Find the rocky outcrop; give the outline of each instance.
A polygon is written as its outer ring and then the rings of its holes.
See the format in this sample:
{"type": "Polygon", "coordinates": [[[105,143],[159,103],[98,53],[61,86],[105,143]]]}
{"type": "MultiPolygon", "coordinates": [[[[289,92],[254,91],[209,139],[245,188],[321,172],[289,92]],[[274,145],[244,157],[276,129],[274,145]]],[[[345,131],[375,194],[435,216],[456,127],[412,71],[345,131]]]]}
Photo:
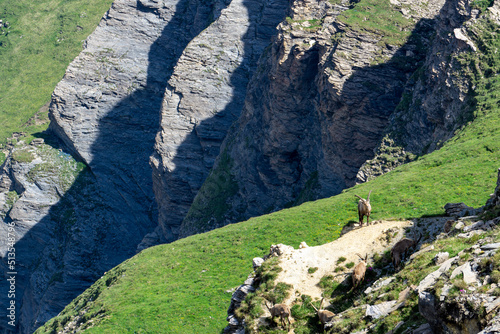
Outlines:
{"type": "Polygon", "coordinates": [[[284,19],[288,5],[288,1],[233,0],[214,22],[189,43],[180,57],[169,81],[161,111],[160,130],[156,138],[155,153],[151,158],[155,195],[158,205],[159,215],[158,219],[162,234],[169,240],[175,240],[179,235],[179,227],[201,186],[208,175],[220,150],[220,146],[230,126],[239,116],[244,103],[247,84],[255,69],[259,56],[276,33],[275,27],[284,19]]]}
{"type": "Polygon", "coordinates": [[[394,234],[396,222],[385,222],[352,230],[329,244],[295,250],[285,245],[271,246],[270,254],[263,259],[252,261],[259,264],[243,285],[237,288],[233,295],[228,313],[226,333],[259,332],[259,328],[275,328],[274,323],[269,324],[264,311],[247,314],[248,306],[273,297],[272,287],[288,285],[287,294],[280,292],[284,296],[282,302],[290,307],[294,316],[294,330],[314,331],[318,318],[310,303],[324,301],[324,305],[335,314],[323,328],[329,333],[367,333],[378,330],[388,333],[450,333],[475,334],[497,333],[500,329],[500,267],[498,261],[500,257],[499,229],[500,217],[491,207],[481,215],[495,218],[485,221],[477,216],[461,217],[454,221],[451,232],[443,232],[443,224],[449,217],[422,218],[414,221],[413,230],[429,237],[423,242],[429,244],[407,258],[402,269],[396,272],[388,258],[385,262],[382,256],[378,255],[380,246],[394,245],[403,233],[391,240],[385,237],[394,234]],[[365,280],[359,292],[350,290],[352,269],[343,274],[344,269],[332,270],[354,257],[361,245],[354,245],[360,240],[366,243],[368,255],[370,280],[365,280]],[[272,283],[268,283],[263,287],[259,286],[264,265],[273,268],[268,261],[272,257],[278,257],[273,271],[280,272],[272,283]],[[461,235],[466,231],[481,231],[482,238],[474,238],[475,234],[461,235]],[[456,256],[450,256],[449,252],[439,251],[434,248],[454,250],[456,256]],[[334,282],[335,290],[329,290],[328,282],[334,282]],[[370,242],[378,239],[381,244],[370,242]],[[336,260],[342,254],[342,261],[336,260]],[[423,276],[419,271],[427,271],[423,276]]]}
{"type": "Polygon", "coordinates": [[[181,228],[181,235],[188,235],[309,200],[333,195],[354,184],[360,167],[374,155],[373,151],[380,142],[393,112],[399,104],[408,81],[425,60],[427,46],[431,41],[435,23],[433,19],[444,2],[435,2],[433,6],[425,7],[411,1],[396,5],[384,3],[388,17],[371,16],[366,12],[366,27],[361,28],[354,18],[357,12],[370,10],[345,1],[323,2],[295,1],[289,17],[279,25],[279,34],[260,60],[259,66],[250,83],[242,114],[225,141],[220,155],[211,174],[198,194],[181,228]],[[401,30],[398,34],[388,33],[380,23],[396,19],[401,30]],[[403,16],[402,10],[411,14],[403,16]]]}
{"type": "Polygon", "coordinates": [[[471,1],[446,1],[436,20],[436,33],[428,52],[426,60],[408,81],[398,106],[390,118],[384,139],[375,150],[375,157],[369,160],[361,167],[357,177],[357,182],[364,182],[389,171],[402,164],[412,160],[417,156],[434,151],[454,135],[456,130],[472,118],[470,103],[471,96],[469,92],[472,86],[471,77],[465,74],[464,67],[460,62],[460,55],[465,53],[476,52],[477,48],[469,37],[470,30],[479,14],[478,9],[471,9],[471,1]]]}
{"type": "Polygon", "coordinates": [[[223,2],[177,1],[132,1],[122,0],[115,2],[96,30],[86,41],[84,50],[69,66],[64,78],[55,89],[50,109],[51,129],[80,158],[89,166],[106,195],[108,205],[113,208],[113,214],[122,225],[133,224],[144,229],[141,238],[155,227],[157,213],[153,190],[152,171],[149,165],[149,156],[153,153],[155,138],[160,122],[160,112],[167,83],[182,52],[191,39],[207,27],[225,5],[223,2]]]}
{"type": "MultiPolygon", "coordinates": [[[[39,180],[27,178],[29,185],[18,182],[3,185],[7,204],[20,196],[14,206],[5,206],[6,221],[12,223],[16,236],[16,255],[23,259],[17,275],[16,296],[17,317],[14,328],[6,323],[8,319],[1,319],[0,331],[14,330],[21,333],[29,333],[56,314],[75,297],[107,270],[135,254],[137,250],[162,241],[159,235],[151,235],[157,225],[157,212],[149,157],[154,151],[155,139],[160,123],[160,112],[167,83],[179,58],[189,42],[218,17],[227,3],[222,1],[181,0],[177,1],[117,0],[106,14],[93,34],[85,41],[84,50],[69,66],[63,79],[56,87],[50,107],[50,130],[60,138],[70,153],[86,164],[89,168],[63,191],[54,185],[45,187],[39,180]],[[54,194],[31,192],[41,187],[58,191],[54,194]]],[[[6,174],[13,175],[17,164],[6,166],[6,174]]],[[[7,257],[3,257],[2,273],[8,273],[7,257]]],[[[0,298],[0,304],[3,308],[9,301],[4,293],[0,298]]],[[[30,165],[25,168],[24,174],[29,173],[34,167],[30,165]]]]}
{"type": "MultiPolygon", "coordinates": [[[[117,228],[104,198],[100,196],[99,188],[94,179],[83,163],[75,161],[68,153],[53,148],[38,141],[39,145],[25,145],[22,141],[13,148],[0,172],[0,206],[2,238],[0,245],[2,260],[0,267],[3,277],[15,279],[11,281],[1,280],[0,287],[5,293],[0,299],[0,306],[5,309],[14,303],[15,319],[5,317],[0,320],[0,332],[29,333],[55,315],[77,294],[81,292],[105,271],[134,253],[128,245],[135,241],[133,236],[124,234],[117,228]],[[7,293],[13,286],[13,295],[7,293]]],[[[131,232],[139,232],[135,229],[131,228],[131,232]]]]}

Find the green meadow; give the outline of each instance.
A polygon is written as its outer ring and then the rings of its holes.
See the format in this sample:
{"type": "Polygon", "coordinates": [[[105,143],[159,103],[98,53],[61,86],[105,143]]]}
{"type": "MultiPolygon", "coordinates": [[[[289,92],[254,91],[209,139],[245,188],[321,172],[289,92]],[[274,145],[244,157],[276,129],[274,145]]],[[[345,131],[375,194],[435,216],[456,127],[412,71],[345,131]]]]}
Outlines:
{"type": "Polygon", "coordinates": [[[83,42],[95,28],[104,14],[109,9],[112,0],[91,0],[87,1],[73,0],[42,0],[38,1],[20,0],[2,0],[0,4],[0,18],[3,22],[0,31],[0,125],[0,145],[4,145],[13,132],[23,131],[31,138],[35,133],[45,130],[48,125],[47,108],[43,108],[50,100],[52,91],[63,76],[67,65],[81,52],[83,42]],[[37,122],[32,118],[37,114],[37,122]]]}
{"type": "MultiPolygon", "coordinates": [[[[272,244],[283,243],[297,247],[302,240],[313,246],[329,242],[339,237],[342,227],[356,219],[357,194],[365,197],[371,190],[372,220],[407,219],[444,214],[443,206],[449,202],[463,202],[470,206],[483,206],[495,188],[500,150],[500,112],[497,94],[500,84],[496,74],[500,68],[500,54],[491,51],[498,47],[500,38],[496,27],[485,21],[476,24],[477,34],[474,38],[481,51],[460,59],[476,88],[472,93],[474,100],[474,119],[462,128],[438,150],[417,159],[369,182],[345,190],[341,194],[262,216],[145,250],[111,270],[70,304],[56,317],[35,333],[55,333],[75,319],[82,323],[86,333],[220,333],[227,324],[225,320],[232,293],[252,272],[252,258],[266,256],[272,244]]],[[[346,16],[348,23],[354,25],[357,21],[346,16]]],[[[47,101],[41,98],[40,106],[47,101]]]]}
{"type": "Polygon", "coordinates": [[[106,273],[100,280],[72,302],[60,315],[48,323],[36,333],[54,333],[75,315],[80,314],[84,323],[89,319],[94,319],[85,333],[219,333],[224,328],[232,290],[241,284],[252,271],[252,258],[267,255],[271,244],[284,243],[297,247],[302,240],[313,246],[332,241],[339,236],[343,226],[357,219],[355,193],[364,196],[372,189],[371,201],[373,208],[372,219],[407,219],[444,214],[443,206],[449,202],[464,202],[468,205],[478,207],[483,205],[495,188],[500,148],[500,111],[495,108],[481,114],[439,150],[418,159],[370,182],[353,187],[336,196],[311,202],[215,230],[145,250],[106,273]]]}

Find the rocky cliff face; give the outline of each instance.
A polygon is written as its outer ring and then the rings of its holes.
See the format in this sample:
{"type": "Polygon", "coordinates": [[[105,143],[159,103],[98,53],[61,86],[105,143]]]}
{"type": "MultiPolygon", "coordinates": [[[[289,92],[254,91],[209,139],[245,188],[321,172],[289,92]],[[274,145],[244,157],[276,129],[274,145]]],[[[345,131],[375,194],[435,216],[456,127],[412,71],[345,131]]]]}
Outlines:
{"type": "MultiPolygon", "coordinates": [[[[50,160],[34,150],[27,159],[9,159],[3,170],[1,196],[5,223],[13,225],[16,249],[25,262],[19,268],[16,300],[18,307],[17,330],[28,333],[47,320],[105,271],[145,247],[203,231],[302,202],[339,193],[343,189],[393,167],[386,161],[365,162],[389,152],[401,162],[438,147],[440,142],[447,139],[467,115],[466,105],[469,82],[454,74],[459,65],[452,56],[475,49],[466,36],[466,22],[478,15],[465,0],[442,0],[425,3],[417,1],[383,1],[372,7],[369,1],[332,0],[327,2],[270,0],[201,1],[197,0],[117,0],[87,41],[81,54],[73,61],[54,92],[50,108],[51,129],[73,155],[86,164],[85,172],[62,189],[57,183],[60,167],[46,167],[52,172],[38,177],[30,176],[50,160]]],[[[2,272],[7,273],[6,243],[0,249],[3,255],[2,272]]],[[[11,328],[2,318],[0,330],[7,331],[11,328]]],[[[0,307],[10,301],[1,296],[0,307]]]]}
{"type": "MultiPolygon", "coordinates": [[[[2,240],[0,248],[2,259],[1,268],[4,277],[15,279],[11,281],[2,280],[0,287],[5,293],[0,300],[1,307],[6,308],[15,303],[14,318],[1,319],[1,332],[29,333],[56,314],[78,293],[82,291],[106,270],[133,254],[128,243],[139,242],[131,235],[125,235],[121,238],[122,231],[117,226],[105,199],[100,196],[100,189],[94,178],[81,162],[77,163],[69,154],[44,144],[28,146],[20,141],[12,150],[0,173],[0,196],[2,240]]],[[[138,229],[130,227],[132,232],[141,233],[138,229]]]]}
{"type": "Polygon", "coordinates": [[[477,48],[468,36],[472,35],[470,29],[479,15],[479,10],[471,8],[471,3],[467,1],[447,1],[436,21],[436,32],[426,59],[422,65],[408,81],[399,104],[390,118],[390,122],[386,130],[384,140],[376,147],[375,157],[367,162],[360,168],[357,178],[357,182],[363,182],[389,171],[395,167],[412,159],[416,156],[431,152],[439,148],[443,143],[454,135],[455,131],[471,119],[470,109],[471,97],[469,93],[472,87],[471,78],[466,75],[458,57],[465,52],[476,52],[477,48]]]}
{"type": "MultiPolygon", "coordinates": [[[[282,20],[287,4],[283,2],[236,2],[225,11],[230,1],[135,1],[119,0],[114,3],[95,31],[87,40],[81,54],[70,64],[63,79],[55,89],[50,107],[51,131],[59,137],[71,154],[89,166],[77,179],[68,180],[67,188],[62,189],[51,183],[61,169],[56,163],[42,182],[28,175],[48,161],[18,163],[14,158],[4,166],[2,200],[9,204],[4,207],[4,221],[11,224],[15,237],[16,256],[23,259],[18,268],[16,291],[16,327],[11,327],[4,318],[0,324],[2,332],[14,331],[28,333],[55,315],[70,301],[106,271],[143,248],[159,242],[176,239],[175,226],[209,170],[228,127],[238,115],[245,87],[258,57],[274,30],[274,25],[282,20]],[[161,125],[162,130],[158,137],[157,152],[166,152],[165,156],[156,155],[152,158],[157,184],[153,185],[152,170],[148,160],[155,150],[155,138],[161,125]],[[174,231],[166,225],[155,233],[159,216],[162,222],[173,220],[174,231]],[[159,200],[160,216],[154,198],[155,192],[159,200]]],[[[9,272],[6,253],[9,243],[4,243],[1,248],[3,260],[2,273],[9,272]]],[[[4,294],[0,299],[3,308],[10,302],[4,294]]],[[[8,290],[8,283],[4,281],[2,287],[8,290]]]]}
{"type": "Polygon", "coordinates": [[[383,173],[390,169],[392,160],[408,161],[425,150],[435,149],[440,142],[449,138],[467,112],[464,106],[469,85],[466,79],[460,79],[455,70],[458,66],[453,55],[473,50],[459,33],[463,23],[478,13],[471,11],[468,2],[438,1],[426,4],[410,1],[388,1],[378,5],[385,10],[375,13],[368,2],[350,3],[346,1],[319,3],[295,1],[289,17],[279,25],[279,34],[263,55],[256,73],[250,83],[242,115],[228,136],[213,170],[197,197],[181,229],[181,235],[187,235],[313,199],[334,195],[357,182],[366,181],[377,169],[365,162],[374,158],[378,147],[378,155],[389,152],[390,161],[377,161],[383,173]],[[393,142],[401,137],[405,140],[402,144],[393,142]],[[397,131],[397,139],[390,136],[397,131]],[[398,27],[395,32],[388,27],[398,27]]]}
{"type": "Polygon", "coordinates": [[[255,69],[258,58],[276,31],[276,27],[282,20],[288,7],[288,1],[283,0],[273,1],[234,0],[222,12],[218,19],[189,43],[183,52],[168,83],[161,111],[160,130],[156,138],[155,152],[151,159],[155,196],[158,205],[160,232],[167,240],[175,240],[179,235],[179,227],[195,196],[208,174],[219,152],[221,144],[230,126],[239,116],[244,103],[247,84],[255,69]]]}

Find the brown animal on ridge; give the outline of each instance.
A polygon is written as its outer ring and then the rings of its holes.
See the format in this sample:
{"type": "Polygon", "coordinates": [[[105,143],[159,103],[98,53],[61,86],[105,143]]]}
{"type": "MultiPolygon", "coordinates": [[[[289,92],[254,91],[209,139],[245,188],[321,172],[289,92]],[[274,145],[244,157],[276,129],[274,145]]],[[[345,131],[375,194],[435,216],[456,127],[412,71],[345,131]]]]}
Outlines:
{"type": "Polygon", "coordinates": [[[321,309],[324,298],[322,298],[318,309],[311,303],[310,302],[311,305],[316,311],[318,315],[319,319],[323,326],[323,330],[324,328],[326,323],[330,322],[335,316],[335,313],[332,312],[327,310],[321,309]]]}
{"type": "Polygon", "coordinates": [[[357,253],[356,253],[361,259],[362,261],[355,266],[352,276],[353,286],[351,290],[357,287],[364,279],[366,271],[367,259],[368,254],[367,253],[364,259],[357,253]]]}
{"type": "Polygon", "coordinates": [[[369,223],[369,219],[371,211],[372,207],[371,209],[370,199],[371,189],[366,200],[361,197],[357,195],[354,195],[360,199],[358,202],[358,207],[359,223],[362,227],[364,216],[368,217],[367,218],[367,226],[369,223]]]}
{"type": "Polygon", "coordinates": [[[404,238],[400,240],[392,247],[391,251],[391,255],[392,263],[394,267],[395,270],[399,269],[402,259],[407,256],[406,255],[407,251],[411,248],[415,248],[422,236],[421,234],[420,237],[417,239],[404,238]]]}
{"type": "Polygon", "coordinates": [[[288,323],[287,331],[288,330],[289,330],[290,325],[290,321],[289,317],[291,313],[289,308],[287,305],[283,304],[275,304],[274,306],[270,307],[268,305],[266,301],[265,304],[269,311],[271,315],[271,321],[274,321],[275,316],[276,317],[280,317],[281,324],[285,329],[285,318],[288,323]]]}

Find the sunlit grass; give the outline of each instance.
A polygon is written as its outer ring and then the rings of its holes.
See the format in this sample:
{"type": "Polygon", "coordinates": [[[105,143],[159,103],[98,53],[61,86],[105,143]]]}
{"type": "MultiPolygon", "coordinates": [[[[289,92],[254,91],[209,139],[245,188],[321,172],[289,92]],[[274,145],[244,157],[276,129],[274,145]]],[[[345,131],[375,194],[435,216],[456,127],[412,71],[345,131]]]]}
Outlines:
{"type": "MultiPolygon", "coordinates": [[[[27,124],[28,120],[43,106],[50,101],[52,91],[64,74],[66,68],[70,62],[82,49],[82,43],[90,33],[94,30],[103,14],[108,10],[112,1],[108,0],[71,1],[53,0],[30,1],[26,0],[5,0],[0,3],[0,19],[9,26],[0,28],[0,122],[0,145],[6,143],[6,139],[14,132],[21,131],[31,134],[44,130],[48,126],[48,122],[41,124],[27,124]]],[[[47,119],[45,111],[40,117],[47,119]]]]}

